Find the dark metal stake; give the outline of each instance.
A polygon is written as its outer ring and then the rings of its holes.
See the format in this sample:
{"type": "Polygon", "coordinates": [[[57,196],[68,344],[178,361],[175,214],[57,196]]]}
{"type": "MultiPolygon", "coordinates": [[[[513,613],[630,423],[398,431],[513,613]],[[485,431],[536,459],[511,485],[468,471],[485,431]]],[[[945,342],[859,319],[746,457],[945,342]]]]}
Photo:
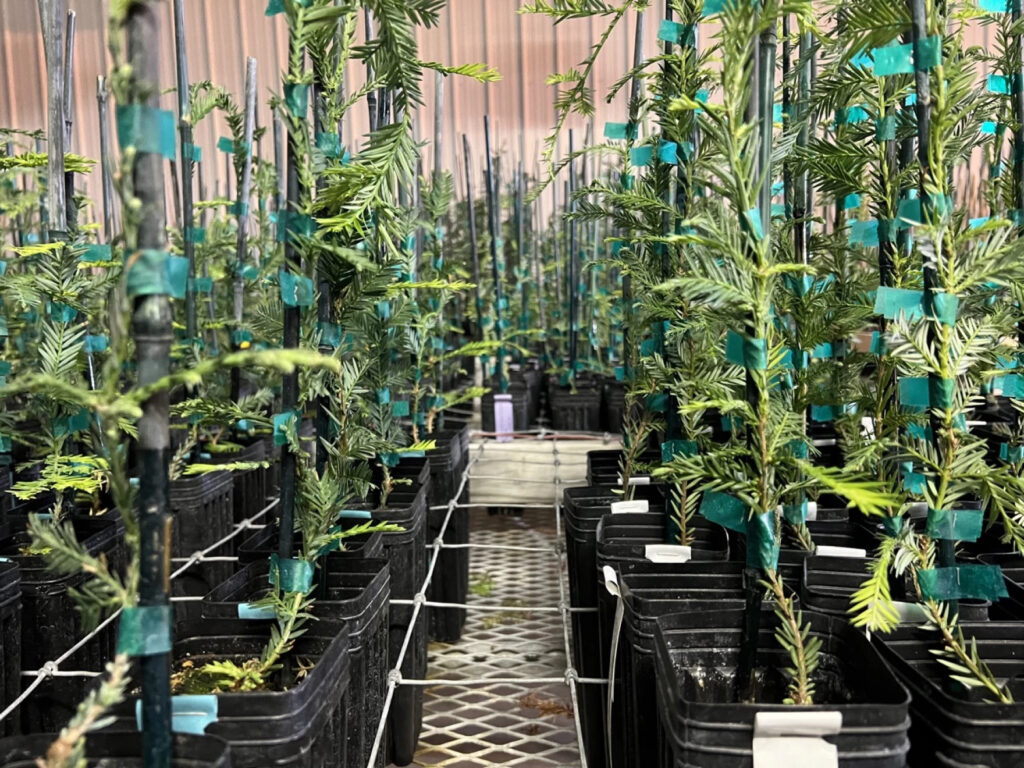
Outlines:
{"type": "Polygon", "coordinates": [[[497,243],[499,222],[499,202],[495,200],[496,194],[495,172],[491,150],[490,122],[489,115],[484,115],[485,144],[487,164],[486,169],[489,240],[492,274],[494,285],[495,330],[498,347],[496,351],[495,372],[500,393],[508,392],[508,383],[504,367],[504,350],[502,344],[502,298],[501,269],[499,268],[497,243]]]}
{"type": "MultiPolygon", "coordinates": [[[[169,604],[170,533],[172,522],[169,506],[169,393],[164,389],[144,401],[138,427],[140,562],[139,599],[141,606],[164,606],[169,604]]],[[[170,670],[170,653],[141,656],[143,765],[147,768],[170,768],[172,752],[170,670]]],[[[163,11],[158,0],[144,0],[130,4],[126,16],[127,45],[132,74],[131,93],[134,101],[155,109],[159,104],[160,20],[163,11]]],[[[136,297],[133,308],[132,329],[135,340],[139,386],[145,386],[169,374],[172,337],[172,309],[167,295],[158,294],[136,297]]],[[[166,249],[163,159],[159,154],[139,150],[135,156],[132,172],[133,191],[139,202],[136,248],[162,251],[166,249]]]]}

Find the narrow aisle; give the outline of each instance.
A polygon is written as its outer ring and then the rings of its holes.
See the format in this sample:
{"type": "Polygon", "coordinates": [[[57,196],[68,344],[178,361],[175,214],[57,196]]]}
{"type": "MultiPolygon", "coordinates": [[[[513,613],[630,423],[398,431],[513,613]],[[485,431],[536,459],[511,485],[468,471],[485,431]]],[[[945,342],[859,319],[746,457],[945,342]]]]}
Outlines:
{"type": "Polygon", "coordinates": [[[471,501],[470,584],[467,619],[461,640],[454,644],[432,643],[429,650],[428,679],[446,681],[425,689],[423,729],[414,765],[423,767],[476,768],[499,765],[537,768],[581,766],[572,691],[567,683],[566,634],[560,604],[568,595],[555,502],[564,488],[585,483],[585,450],[603,446],[598,442],[522,439],[512,443],[474,442],[469,455],[478,459],[472,470],[471,501]]]}

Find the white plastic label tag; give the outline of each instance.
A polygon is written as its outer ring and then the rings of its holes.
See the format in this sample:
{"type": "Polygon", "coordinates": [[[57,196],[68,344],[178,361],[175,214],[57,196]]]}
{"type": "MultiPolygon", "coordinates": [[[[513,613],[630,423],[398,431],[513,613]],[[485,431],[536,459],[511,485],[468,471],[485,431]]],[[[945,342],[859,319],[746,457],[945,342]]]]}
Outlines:
{"type": "Polygon", "coordinates": [[[816,521],[817,517],[818,507],[817,502],[808,501],[807,506],[806,521],[816,521]]]}
{"type": "Polygon", "coordinates": [[[929,618],[925,609],[921,604],[897,601],[893,601],[892,605],[895,609],[898,615],[898,620],[900,624],[920,624],[928,622],[929,618]]]}
{"type": "Polygon", "coordinates": [[[835,711],[818,712],[760,712],[755,715],[753,744],[753,768],[838,768],[838,751],[836,745],[825,741],[822,736],[839,734],[842,726],[842,714],[835,711]]]}
{"type": "Polygon", "coordinates": [[[494,417],[495,431],[497,434],[496,440],[499,442],[509,442],[513,440],[512,434],[514,431],[514,415],[512,401],[512,396],[507,394],[496,394],[494,397],[494,417]]]}
{"type": "Polygon", "coordinates": [[[831,447],[837,445],[837,440],[833,438],[823,438],[819,439],[814,439],[811,443],[816,447],[831,447]]]}
{"type": "Polygon", "coordinates": [[[647,560],[656,563],[684,563],[689,561],[692,556],[692,551],[690,546],[663,544],[651,544],[645,546],[645,556],[647,560]]]}
{"type": "MultiPolygon", "coordinates": [[[[634,476],[629,478],[629,483],[627,484],[631,486],[646,485],[650,485],[651,481],[650,476],[634,476]]],[[[617,481],[617,485],[623,485],[623,479],[621,475],[619,475],[617,481]]]]}
{"type": "Polygon", "coordinates": [[[617,579],[617,575],[613,567],[607,565],[602,568],[604,579],[605,587],[610,594],[616,597],[620,595],[617,579]]]}
{"type": "Polygon", "coordinates": [[[832,546],[816,546],[815,554],[820,556],[854,558],[867,558],[867,552],[865,549],[859,548],[832,546]]]}
{"type": "Polygon", "coordinates": [[[629,501],[621,501],[611,503],[610,507],[612,514],[629,513],[645,513],[649,511],[649,502],[646,500],[633,500],[629,501]]]}

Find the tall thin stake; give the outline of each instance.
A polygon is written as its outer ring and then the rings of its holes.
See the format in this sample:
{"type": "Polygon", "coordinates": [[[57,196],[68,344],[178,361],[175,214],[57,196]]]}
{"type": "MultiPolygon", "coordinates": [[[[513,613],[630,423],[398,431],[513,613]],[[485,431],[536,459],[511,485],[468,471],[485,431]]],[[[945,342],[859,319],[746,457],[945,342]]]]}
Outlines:
{"type": "Polygon", "coordinates": [[[476,314],[477,340],[481,340],[483,325],[482,308],[483,304],[480,291],[481,276],[477,240],[475,206],[473,193],[470,150],[467,136],[463,134],[463,146],[465,173],[466,199],[468,211],[469,239],[469,244],[473,275],[476,314]]]}
{"type": "Polygon", "coordinates": [[[108,107],[108,92],[105,76],[97,76],[97,98],[100,152],[100,164],[102,195],[104,239],[109,244],[113,238],[114,228],[113,195],[111,163],[110,133],[108,107]]]}
{"type": "Polygon", "coordinates": [[[59,239],[65,236],[67,229],[64,177],[65,133],[65,98],[64,37],[67,11],[66,0],[39,0],[39,10],[43,34],[47,81],[47,159],[46,239],[59,239]]]}
{"type": "Polygon", "coordinates": [[[180,179],[181,218],[184,253],[189,262],[188,273],[189,280],[185,297],[186,335],[191,345],[198,336],[197,309],[194,282],[196,276],[195,259],[193,184],[194,166],[192,148],[193,134],[190,116],[190,96],[184,20],[184,0],[174,0],[175,50],[176,58],[181,180],[180,179]]]}
{"type": "MultiPolygon", "coordinates": [[[[242,274],[247,259],[248,243],[248,212],[252,173],[252,148],[255,120],[257,80],[257,63],[255,58],[248,56],[246,64],[246,94],[243,130],[244,136],[244,146],[235,148],[236,152],[243,151],[242,173],[236,201],[236,215],[237,225],[235,263],[236,269],[233,287],[233,316],[235,327],[240,329],[243,317],[244,281],[242,274]]],[[[232,400],[237,401],[240,395],[241,378],[239,369],[235,368],[231,371],[232,400]]]]}
{"type": "Polygon", "coordinates": [[[491,261],[492,277],[494,285],[494,313],[495,331],[498,347],[496,351],[495,371],[500,393],[508,392],[508,382],[504,369],[504,350],[502,344],[503,335],[502,322],[502,299],[501,270],[499,262],[498,239],[499,215],[495,174],[491,145],[490,122],[489,115],[484,115],[484,123],[486,158],[487,204],[489,236],[489,245],[491,261]]]}
{"type": "MultiPolygon", "coordinates": [[[[168,606],[170,529],[172,524],[169,506],[169,393],[163,389],[144,401],[138,427],[140,561],[139,600],[141,606],[168,606]]],[[[141,657],[143,761],[146,768],[169,768],[171,761],[170,653],[165,652],[141,657]]],[[[160,26],[161,4],[158,0],[146,0],[129,4],[125,20],[132,77],[131,100],[156,109],[159,99],[160,26]]],[[[131,327],[135,340],[139,385],[144,387],[170,374],[170,348],[173,337],[171,304],[166,293],[135,297],[131,327]]],[[[132,179],[134,194],[139,201],[137,250],[164,251],[166,247],[163,160],[160,154],[139,150],[133,160],[132,179]]]]}
{"type": "MultiPolygon", "coordinates": [[[[569,241],[567,259],[567,284],[569,308],[568,330],[569,382],[575,382],[577,352],[578,301],[577,278],[577,224],[575,218],[569,217],[569,241]]],[[[575,195],[576,187],[574,134],[571,128],[568,133],[569,153],[569,188],[566,200],[566,209],[568,214],[575,213],[575,195]]]]}

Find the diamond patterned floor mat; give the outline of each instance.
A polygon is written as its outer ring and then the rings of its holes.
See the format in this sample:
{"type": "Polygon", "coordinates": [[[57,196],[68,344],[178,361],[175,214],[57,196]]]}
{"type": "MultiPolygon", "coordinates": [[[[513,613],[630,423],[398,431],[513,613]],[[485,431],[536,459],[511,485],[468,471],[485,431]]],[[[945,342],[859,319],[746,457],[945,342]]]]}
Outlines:
{"type": "Polygon", "coordinates": [[[424,726],[414,766],[455,768],[484,768],[489,766],[568,767],[580,765],[569,687],[563,683],[507,682],[511,678],[563,678],[566,666],[562,620],[558,612],[560,567],[554,549],[556,534],[553,510],[526,509],[522,516],[488,514],[486,508],[471,509],[471,542],[480,544],[528,547],[536,551],[471,549],[470,606],[462,640],[456,644],[431,644],[427,677],[449,680],[502,679],[493,685],[438,685],[425,690],[424,726]]]}

